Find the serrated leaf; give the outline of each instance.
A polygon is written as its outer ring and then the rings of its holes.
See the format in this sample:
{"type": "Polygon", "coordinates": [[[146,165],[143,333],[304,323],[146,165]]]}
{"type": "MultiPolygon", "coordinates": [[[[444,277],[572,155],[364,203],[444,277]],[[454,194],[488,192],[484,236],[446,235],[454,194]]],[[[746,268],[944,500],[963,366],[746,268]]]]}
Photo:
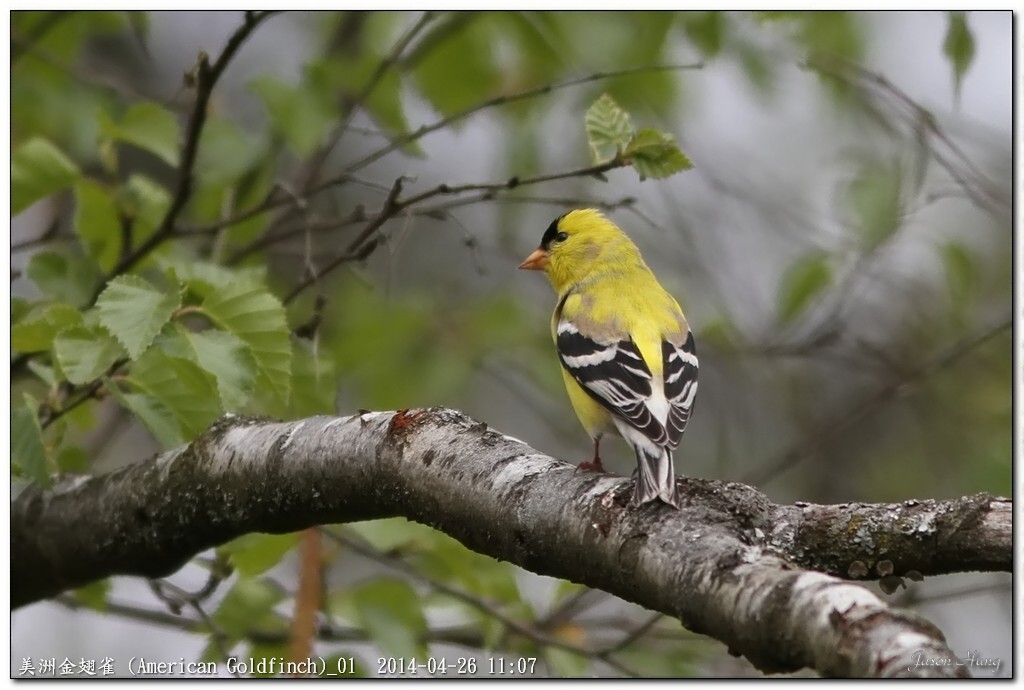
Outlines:
{"type": "Polygon", "coordinates": [[[89,256],[93,259],[104,273],[108,273],[117,263],[122,245],[120,221],[117,206],[110,192],[102,185],[92,180],[82,179],[75,186],[76,205],[74,220],[74,230],[89,256]]]}
{"type": "Polygon", "coordinates": [[[636,133],[625,150],[625,154],[633,168],[637,171],[641,181],[647,178],[660,179],[693,167],[692,163],[678,147],[672,135],[650,128],[643,128],[636,133]]]}
{"type": "Polygon", "coordinates": [[[611,160],[617,153],[625,148],[633,136],[634,130],[630,117],[608,94],[604,94],[589,107],[585,116],[585,126],[592,159],[595,164],[611,160]]]}
{"type": "Polygon", "coordinates": [[[76,164],[67,157],[49,140],[39,137],[34,137],[15,149],[11,156],[11,176],[10,199],[12,215],[16,215],[37,201],[53,194],[73,184],[80,172],[76,164]]]}
{"type": "Polygon", "coordinates": [[[24,394],[21,404],[16,404],[12,410],[11,425],[11,456],[12,468],[16,473],[33,481],[46,488],[52,485],[40,423],[36,411],[39,405],[30,395],[24,394]]]}
{"type": "Polygon", "coordinates": [[[298,155],[305,157],[314,151],[322,142],[331,123],[336,120],[337,115],[324,99],[319,98],[304,84],[287,84],[271,76],[262,76],[249,83],[249,87],[261,98],[269,116],[274,130],[281,134],[298,155]]]}
{"type": "Polygon", "coordinates": [[[233,639],[244,639],[252,630],[264,629],[268,622],[272,624],[278,621],[273,612],[273,607],[284,598],[284,593],[277,587],[264,580],[245,577],[240,577],[224,598],[212,617],[215,623],[233,639]]]}
{"type": "Polygon", "coordinates": [[[949,11],[947,30],[943,45],[943,53],[949,59],[953,72],[955,100],[959,101],[962,78],[973,61],[975,53],[975,41],[968,25],[965,11],[949,11]]]}
{"type": "Polygon", "coordinates": [[[425,655],[426,648],[422,640],[427,628],[418,594],[405,581],[382,577],[354,588],[352,598],[358,620],[384,654],[410,658],[425,655]]]}
{"type": "Polygon", "coordinates": [[[104,374],[117,360],[126,356],[124,349],[106,330],[98,326],[73,326],[61,330],[54,339],[53,348],[60,367],[68,381],[75,384],[89,383],[104,374]]]}
{"type": "Polygon", "coordinates": [[[149,346],[165,324],[169,322],[174,313],[180,306],[180,294],[177,290],[163,292],[144,279],[129,274],[113,278],[98,298],[96,306],[101,324],[125,347],[131,359],[137,359],[149,346]]]}
{"type": "Polygon", "coordinates": [[[266,264],[239,268],[228,268],[219,264],[176,257],[160,257],[159,262],[164,272],[173,271],[177,282],[182,283],[188,291],[202,298],[208,297],[212,293],[233,286],[244,285],[254,289],[266,286],[266,264]]]}
{"type": "Polygon", "coordinates": [[[130,382],[165,405],[179,422],[186,439],[193,438],[208,427],[223,411],[220,405],[215,379],[196,363],[184,358],[169,356],[157,348],[150,348],[132,367],[129,378],[130,382]]]}
{"type": "Polygon", "coordinates": [[[238,411],[244,407],[253,393],[256,373],[256,363],[246,344],[231,333],[217,330],[190,331],[179,324],[158,341],[162,349],[169,354],[193,360],[215,378],[223,408],[228,411],[238,411]]]}
{"type": "Polygon", "coordinates": [[[251,577],[261,574],[281,561],[285,554],[295,546],[298,540],[298,533],[293,533],[277,535],[273,534],[251,533],[238,538],[222,546],[219,550],[229,555],[233,567],[243,576],[251,577]]]}
{"type": "Polygon", "coordinates": [[[144,393],[124,393],[115,385],[108,381],[105,387],[119,403],[136,417],[164,449],[175,448],[185,443],[185,437],[182,432],[181,426],[169,408],[154,397],[144,393]]]}
{"type": "Polygon", "coordinates": [[[142,102],[134,105],[125,113],[116,127],[117,138],[152,153],[174,167],[178,166],[179,154],[179,128],[175,115],[158,104],[150,102],[142,102]]]}
{"type": "Polygon", "coordinates": [[[884,165],[871,163],[864,166],[852,180],[847,190],[847,201],[854,214],[856,226],[866,248],[870,250],[876,247],[893,235],[900,226],[903,212],[902,203],[902,176],[896,164],[884,165]]]}
{"type": "Polygon", "coordinates": [[[14,324],[11,328],[11,346],[13,350],[24,353],[36,352],[50,349],[57,334],[61,330],[68,327],[82,324],[82,316],[80,311],[69,305],[61,303],[54,303],[47,306],[28,317],[14,324]]]}
{"type": "Polygon", "coordinates": [[[89,258],[76,254],[68,254],[51,251],[41,251],[33,255],[26,267],[26,274],[44,294],[76,306],[80,306],[86,303],[99,279],[96,267],[89,258]]]}
{"type": "Polygon", "coordinates": [[[255,359],[258,372],[257,387],[266,387],[281,405],[285,405],[290,397],[292,362],[292,348],[284,308],[279,300],[264,289],[244,284],[226,286],[223,290],[210,294],[201,305],[202,311],[222,329],[231,333],[246,343],[255,359]]]}
{"type": "Polygon", "coordinates": [[[830,285],[832,276],[828,255],[823,253],[812,253],[797,260],[783,275],[779,286],[778,301],[779,318],[782,323],[788,323],[800,315],[813,300],[830,285]]]}

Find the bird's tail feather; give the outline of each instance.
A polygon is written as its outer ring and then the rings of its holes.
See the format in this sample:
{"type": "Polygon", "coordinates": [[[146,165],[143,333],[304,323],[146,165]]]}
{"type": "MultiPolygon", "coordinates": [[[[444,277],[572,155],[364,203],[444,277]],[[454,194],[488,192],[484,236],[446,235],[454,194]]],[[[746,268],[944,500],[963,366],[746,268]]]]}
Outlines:
{"type": "Polygon", "coordinates": [[[637,473],[633,498],[633,503],[639,505],[659,499],[677,509],[681,506],[676,484],[676,480],[672,455],[668,448],[648,449],[636,445],[635,450],[637,458],[637,473]]]}

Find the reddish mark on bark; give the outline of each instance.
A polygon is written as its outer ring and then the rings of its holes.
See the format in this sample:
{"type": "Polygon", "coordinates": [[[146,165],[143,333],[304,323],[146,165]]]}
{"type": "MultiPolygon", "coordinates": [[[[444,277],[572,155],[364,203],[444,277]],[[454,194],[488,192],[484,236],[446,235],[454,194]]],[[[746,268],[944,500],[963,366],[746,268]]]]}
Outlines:
{"type": "Polygon", "coordinates": [[[423,417],[427,414],[427,410],[422,410],[410,411],[406,409],[402,409],[397,411],[390,421],[388,433],[392,435],[405,433],[420,423],[423,417]]]}

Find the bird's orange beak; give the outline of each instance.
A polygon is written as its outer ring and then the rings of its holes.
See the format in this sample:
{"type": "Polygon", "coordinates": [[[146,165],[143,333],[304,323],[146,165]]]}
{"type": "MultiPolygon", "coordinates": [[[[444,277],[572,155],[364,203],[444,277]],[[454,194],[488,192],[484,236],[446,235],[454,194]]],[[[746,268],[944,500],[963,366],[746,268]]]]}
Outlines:
{"type": "Polygon", "coordinates": [[[542,270],[546,268],[549,262],[549,254],[544,248],[538,248],[531,253],[518,267],[519,269],[532,270],[542,270]]]}

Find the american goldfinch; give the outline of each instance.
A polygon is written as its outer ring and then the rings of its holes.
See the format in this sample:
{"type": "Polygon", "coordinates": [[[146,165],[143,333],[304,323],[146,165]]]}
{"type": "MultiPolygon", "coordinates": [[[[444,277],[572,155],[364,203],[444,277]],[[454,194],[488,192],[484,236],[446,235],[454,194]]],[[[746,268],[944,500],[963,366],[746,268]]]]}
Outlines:
{"type": "Polygon", "coordinates": [[[605,432],[618,432],[635,451],[638,469],[632,503],[639,505],[659,499],[679,509],[672,452],[678,445],[692,411],[697,388],[698,362],[693,337],[679,304],[664,290],[643,260],[637,247],[618,227],[595,209],[572,210],[553,221],[542,237],[541,244],[518,268],[545,272],[558,296],[552,320],[552,333],[569,397],[581,423],[594,441],[594,458],[579,467],[603,471],[599,453],[600,440],[605,432]]]}

